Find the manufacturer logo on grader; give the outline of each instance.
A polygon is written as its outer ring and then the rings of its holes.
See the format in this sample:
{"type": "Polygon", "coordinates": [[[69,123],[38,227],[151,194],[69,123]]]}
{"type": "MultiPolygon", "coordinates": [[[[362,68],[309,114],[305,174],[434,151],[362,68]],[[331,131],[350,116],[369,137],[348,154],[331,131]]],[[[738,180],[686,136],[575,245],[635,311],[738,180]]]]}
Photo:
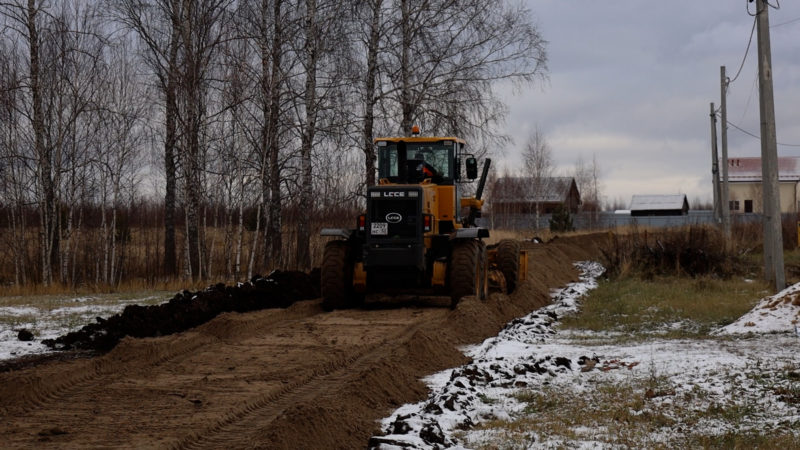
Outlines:
{"type": "Polygon", "coordinates": [[[400,223],[402,220],[402,215],[398,213],[393,212],[386,215],[386,221],[390,223],[400,223]]]}

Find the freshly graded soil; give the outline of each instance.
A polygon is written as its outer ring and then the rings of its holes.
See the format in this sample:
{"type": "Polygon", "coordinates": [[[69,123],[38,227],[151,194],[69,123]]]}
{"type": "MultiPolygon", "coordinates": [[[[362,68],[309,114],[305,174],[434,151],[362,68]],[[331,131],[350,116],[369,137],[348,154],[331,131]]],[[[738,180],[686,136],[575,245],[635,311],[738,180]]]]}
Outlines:
{"type": "MultiPolygon", "coordinates": [[[[111,332],[88,332],[88,338],[57,342],[56,346],[109,351],[93,358],[45,359],[40,364],[14,367],[0,374],[0,431],[4,448],[126,447],[131,448],[236,448],[304,449],[365,448],[370,437],[379,433],[378,420],[402,404],[423,399],[428,391],[420,377],[467,362],[457,347],[493,336],[508,322],[550,302],[549,290],[577,279],[572,261],[597,258],[597,247],[607,235],[592,235],[558,239],[546,244],[523,244],[529,255],[528,277],[511,296],[494,293],[485,302],[465,297],[454,310],[445,302],[428,299],[383,303],[356,310],[323,311],[319,299],[296,301],[309,293],[291,293],[283,300],[272,300],[267,292],[253,297],[252,301],[278,306],[255,310],[231,309],[212,315],[212,320],[183,332],[167,331],[137,312],[131,314],[148,334],[134,327],[121,334],[116,345],[101,338],[111,332]],[[95,340],[104,346],[90,347],[95,340]]],[[[216,286],[210,289],[223,302],[234,288],[216,286]]],[[[176,296],[175,302],[191,303],[203,296],[199,293],[176,296]]],[[[163,324],[188,323],[179,311],[163,324]]]]}

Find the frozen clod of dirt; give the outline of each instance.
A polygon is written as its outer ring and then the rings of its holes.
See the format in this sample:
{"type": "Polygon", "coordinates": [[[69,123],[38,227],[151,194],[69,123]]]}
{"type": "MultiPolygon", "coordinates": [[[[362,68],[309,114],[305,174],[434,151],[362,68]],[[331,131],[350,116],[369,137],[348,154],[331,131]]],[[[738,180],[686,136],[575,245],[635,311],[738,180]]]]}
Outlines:
{"type": "Polygon", "coordinates": [[[800,324],[800,282],[787,288],[775,295],[763,298],[753,309],[734,322],[714,332],[719,335],[756,333],[796,333],[800,324]]]}
{"type": "Polygon", "coordinates": [[[590,262],[576,263],[581,272],[580,281],[554,292],[552,304],[511,322],[495,337],[488,339],[479,345],[467,348],[464,352],[473,359],[472,363],[436,374],[426,380],[433,390],[425,402],[403,406],[382,422],[383,435],[370,438],[369,447],[373,449],[437,449],[458,446],[451,436],[453,430],[464,429],[489,419],[510,419],[509,415],[501,400],[491,395],[493,389],[523,388],[527,386],[545,384],[559,374],[577,370],[593,358],[586,356],[574,359],[558,355],[536,355],[529,351],[529,345],[543,343],[555,334],[554,326],[560,317],[577,312],[579,298],[597,285],[595,279],[605,271],[601,264],[590,262]]]}
{"type": "Polygon", "coordinates": [[[32,332],[30,330],[26,329],[21,329],[18,331],[17,338],[20,341],[27,342],[32,341],[34,340],[34,336],[32,332]]]}
{"type": "Polygon", "coordinates": [[[225,312],[245,312],[270,308],[285,308],[297,301],[319,297],[319,270],[315,269],[310,274],[294,271],[274,271],[266,277],[255,276],[250,282],[229,286],[219,283],[197,292],[184,291],[174,296],[169,302],[152,306],[129,305],[120,313],[107,318],[96,317],[96,322],[86,325],[80,329],[57,338],[43,341],[51,348],[58,350],[80,349],[104,352],[110,350],[125,336],[141,338],[167,335],[183,331],[200,325],[225,312]]]}

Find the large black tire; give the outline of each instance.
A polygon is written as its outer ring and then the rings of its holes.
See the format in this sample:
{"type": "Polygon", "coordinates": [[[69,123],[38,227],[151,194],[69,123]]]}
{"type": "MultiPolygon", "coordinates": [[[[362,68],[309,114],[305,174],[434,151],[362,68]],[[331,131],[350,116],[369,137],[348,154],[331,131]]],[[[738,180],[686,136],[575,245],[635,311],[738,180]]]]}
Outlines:
{"type": "Polygon", "coordinates": [[[327,243],[324,249],[323,259],[321,269],[321,282],[322,308],[329,311],[357,306],[358,302],[353,287],[353,270],[354,262],[351,247],[346,241],[336,240],[327,243]]]}
{"type": "Polygon", "coordinates": [[[510,295],[517,287],[519,276],[520,242],[510,239],[504,239],[499,242],[497,248],[496,262],[499,269],[505,278],[507,291],[510,295]]]}
{"type": "Polygon", "coordinates": [[[463,240],[454,242],[448,267],[448,277],[451,296],[451,306],[455,307],[463,296],[473,295],[480,299],[485,299],[487,290],[487,261],[485,244],[481,241],[475,240],[463,240]]]}

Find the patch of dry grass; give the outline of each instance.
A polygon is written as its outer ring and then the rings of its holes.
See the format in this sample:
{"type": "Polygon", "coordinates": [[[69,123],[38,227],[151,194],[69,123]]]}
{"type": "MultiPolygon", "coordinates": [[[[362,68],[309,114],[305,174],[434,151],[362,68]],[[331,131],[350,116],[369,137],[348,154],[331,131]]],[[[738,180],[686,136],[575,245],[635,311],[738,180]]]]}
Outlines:
{"type": "Polygon", "coordinates": [[[631,448],[636,448],[648,434],[673,425],[676,421],[661,410],[648,407],[647,391],[653,387],[651,381],[636,381],[618,385],[602,384],[589,394],[579,393],[558,387],[546,387],[540,390],[521,391],[514,398],[525,405],[523,413],[513,420],[495,420],[481,424],[477,430],[501,429],[506,433],[501,442],[486,443],[476,448],[506,448],[526,441],[558,443],[579,442],[598,442],[631,448]]]}
{"type": "Polygon", "coordinates": [[[134,301],[141,302],[140,304],[153,304],[168,300],[179,290],[168,290],[135,290],[111,293],[85,293],[81,294],[55,293],[4,296],[0,297],[0,307],[32,307],[47,310],[68,306],[85,305],[92,305],[107,306],[134,301]]]}
{"type": "Polygon", "coordinates": [[[665,337],[698,337],[706,335],[710,329],[729,324],[751,309],[760,299],[769,293],[769,287],[763,282],[740,279],[722,280],[710,278],[690,278],[672,277],[643,280],[632,276],[613,281],[602,281],[596,289],[582,299],[581,314],[563,319],[562,326],[570,329],[595,331],[613,331],[646,335],[660,330],[665,337]],[[682,322],[683,326],[668,326],[682,322]]]}
{"type": "Polygon", "coordinates": [[[589,392],[581,392],[555,387],[547,387],[540,390],[519,392],[515,399],[525,405],[524,411],[512,420],[491,420],[477,426],[471,436],[480,435],[481,430],[488,432],[488,437],[472,444],[478,449],[511,448],[527,448],[535,444],[549,448],[571,448],[581,442],[594,445],[600,443],[617,448],[798,448],[800,437],[785,428],[762,432],[747,430],[718,433],[704,431],[702,425],[717,422],[732,424],[742,422],[752,412],[747,407],[733,402],[722,404],[715,403],[704,409],[691,408],[694,399],[687,395],[676,395],[666,378],[657,376],[650,379],[632,379],[628,382],[612,384],[599,384],[589,392]],[[659,401],[671,397],[670,401],[659,401]]]}
{"type": "Polygon", "coordinates": [[[177,279],[166,279],[152,283],[145,280],[129,280],[117,285],[97,284],[86,284],[74,287],[57,283],[46,286],[37,284],[0,286],[0,304],[7,298],[19,298],[23,303],[27,297],[68,296],[82,296],[106,294],[113,294],[121,296],[137,295],[142,292],[178,292],[184,290],[197,290],[207,287],[210,283],[206,281],[199,281],[193,282],[189,280],[177,279]]]}

